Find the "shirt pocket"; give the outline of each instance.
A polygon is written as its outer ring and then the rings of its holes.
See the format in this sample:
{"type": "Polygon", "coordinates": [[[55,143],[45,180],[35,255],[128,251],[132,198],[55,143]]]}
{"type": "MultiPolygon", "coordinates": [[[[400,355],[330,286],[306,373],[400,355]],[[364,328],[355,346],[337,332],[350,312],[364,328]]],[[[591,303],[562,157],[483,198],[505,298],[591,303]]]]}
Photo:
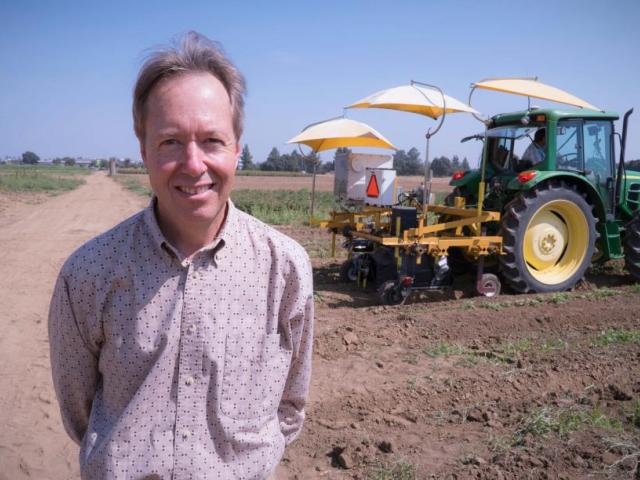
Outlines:
{"type": "Polygon", "coordinates": [[[220,408],[223,415],[236,419],[253,419],[275,415],[282,396],[291,360],[291,351],[280,347],[280,334],[270,334],[251,337],[239,334],[228,334],[226,340],[221,393],[220,408]]]}

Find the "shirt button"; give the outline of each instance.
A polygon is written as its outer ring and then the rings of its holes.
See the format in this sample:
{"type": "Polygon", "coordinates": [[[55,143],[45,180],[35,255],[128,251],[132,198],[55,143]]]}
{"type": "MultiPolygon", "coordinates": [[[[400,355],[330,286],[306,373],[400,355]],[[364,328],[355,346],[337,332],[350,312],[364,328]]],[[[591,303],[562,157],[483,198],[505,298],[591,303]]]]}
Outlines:
{"type": "Polygon", "coordinates": [[[190,334],[192,334],[196,333],[197,329],[196,325],[192,324],[187,328],[187,332],[190,334]]]}
{"type": "Polygon", "coordinates": [[[181,433],[183,439],[187,439],[191,436],[191,432],[187,429],[183,429],[181,433]]]}
{"type": "Polygon", "coordinates": [[[188,376],[185,381],[186,385],[191,386],[194,382],[195,381],[193,377],[192,376],[188,376]]]}

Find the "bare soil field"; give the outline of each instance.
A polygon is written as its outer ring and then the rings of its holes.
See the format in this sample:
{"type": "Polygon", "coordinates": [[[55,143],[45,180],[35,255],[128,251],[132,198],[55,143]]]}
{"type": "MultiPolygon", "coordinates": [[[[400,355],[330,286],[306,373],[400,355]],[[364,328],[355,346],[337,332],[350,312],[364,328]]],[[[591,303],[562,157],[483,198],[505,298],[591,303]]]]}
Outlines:
{"type": "MultiPolygon", "coordinates": [[[[639,478],[638,465],[640,449],[640,291],[618,262],[591,271],[573,292],[546,295],[502,295],[493,299],[472,297],[473,277],[457,277],[452,290],[411,297],[404,306],[379,307],[372,292],[338,282],[340,260],[328,258],[330,236],[320,229],[278,227],[307,247],[314,265],[316,300],[316,326],[313,379],[306,426],[298,441],[289,448],[277,473],[281,479],[510,479],[639,478]]],[[[40,198],[38,203],[24,203],[29,198],[0,196],[0,302],[0,425],[0,479],[78,479],[77,448],[64,434],[50,380],[46,319],[48,302],[60,264],[78,245],[138,210],[147,202],[100,174],[93,174],[77,190],[52,198],[40,198]]],[[[256,181],[256,177],[240,177],[235,188],[247,188],[240,181],[256,181]]]]}

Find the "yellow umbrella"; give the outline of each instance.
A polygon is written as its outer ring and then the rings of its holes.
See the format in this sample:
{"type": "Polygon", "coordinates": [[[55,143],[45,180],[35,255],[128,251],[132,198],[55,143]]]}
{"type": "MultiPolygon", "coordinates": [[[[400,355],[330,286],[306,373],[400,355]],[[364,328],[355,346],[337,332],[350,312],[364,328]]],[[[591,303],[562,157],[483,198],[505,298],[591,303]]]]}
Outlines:
{"type": "Polygon", "coordinates": [[[478,114],[477,111],[460,101],[445,94],[436,87],[418,85],[416,81],[410,84],[391,88],[377,92],[351,104],[346,108],[379,108],[390,109],[420,114],[436,119],[446,113],[464,112],[478,114]]]}
{"type": "Polygon", "coordinates": [[[478,88],[519,95],[536,98],[593,110],[600,110],[600,109],[577,97],[569,93],[555,87],[539,82],[537,78],[533,79],[527,78],[495,78],[488,79],[472,84],[472,89],[478,88]]]}
{"type": "MultiPolygon", "coordinates": [[[[385,137],[367,124],[342,117],[328,120],[309,125],[301,133],[290,139],[287,143],[303,144],[308,146],[316,153],[326,150],[344,147],[364,147],[385,148],[397,150],[385,137]]],[[[313,219],[315,198],[316,170],[314,163],[310,212],[311,222],[313,219]]]]}
{"type": "Polygon", "coordinates": [[[445,94],[439,87],[411,80],[410,84],[391,88],[377,92],[350,105],[346,108],[379,108],[396,110],[424,115],[434,119],[440,118],[440,122],[434,131],[428,129],[426,135],[425,168],[425,174],[423,194],[423,208],[426,208],[427,201],[430,195],[431,183],[431,174],[429,166],[429,150],[430,138],[438,132],[442,126],[447,113],[466,112],[476,116],[480,113],[460,101],[445,94]]]}
{"type": "Polygon", "coordinates": [[[313,124],[305,128],[302,132],[291,139],[286,143],[290,144],[294,143],[307,145],[316,153],[321,151],[343,147],[368,147],[396,149],[385,137],[373,128],[364,123],[344,118],[338,118],[313,124]]]}

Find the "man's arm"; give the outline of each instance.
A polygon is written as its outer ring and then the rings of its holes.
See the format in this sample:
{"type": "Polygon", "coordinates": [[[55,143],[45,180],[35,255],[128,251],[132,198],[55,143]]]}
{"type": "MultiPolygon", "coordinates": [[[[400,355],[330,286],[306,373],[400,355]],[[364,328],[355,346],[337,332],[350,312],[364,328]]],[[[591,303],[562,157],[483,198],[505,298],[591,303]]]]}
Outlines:
{"type": "Polygon", "coordinates": [[[80,444],[87,428],[93,400],[95,395],[99,377],[97,352],[92,351],[88,343],[83,336],[71,303],[67,282],[61,274],[58,278],[51,301],[49,313],[49,333],[50,353],[53,381],[61,412],[63,423],[67,432],[76,443],[80,444]]]}
{"type": "Polygon", "coordinates": [[[305,261],[291,272],[291,277],[287,282],[283,302],[288,305],[281,313],[285,313],[289,327],[289,333],[293,347],[292,360],[281,401],[278,410],[281,431],[284,436],[287,445],[294,441],[301,431],[305,416],[305,407],[309,389],[312,359],[314,307],[313,298],[313,284],[311,266],[308,258],[305,253],[305,261]]]}

